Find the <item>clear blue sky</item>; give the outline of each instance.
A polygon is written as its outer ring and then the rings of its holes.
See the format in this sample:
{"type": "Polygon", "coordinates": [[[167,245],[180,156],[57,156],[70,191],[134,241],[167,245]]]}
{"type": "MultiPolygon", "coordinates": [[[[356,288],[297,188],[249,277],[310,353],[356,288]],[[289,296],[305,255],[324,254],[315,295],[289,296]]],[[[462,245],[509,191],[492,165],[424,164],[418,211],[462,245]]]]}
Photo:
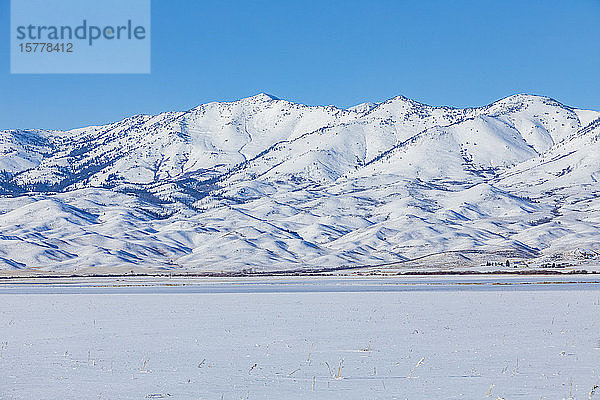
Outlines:
{"type": "Polygon", "coordinates": [[[571,106],[600,110],[600,0],[546,1],[509,0],[383,1],[316,1],[152,0],[152,73],[148,75],[9,75],[9,0],[0,0],[0,124],[0,128],[45,128],[64,129],[109,122],[134,114],[188,109],[205,102],[231,100],[265,92],[293,101],[317,105],[331,104],[343,107],[366,101],[380,101],[400,94],[433,105],[470,106],[483,105],[511,94],[522,92],[547,95],[571,106]]]}

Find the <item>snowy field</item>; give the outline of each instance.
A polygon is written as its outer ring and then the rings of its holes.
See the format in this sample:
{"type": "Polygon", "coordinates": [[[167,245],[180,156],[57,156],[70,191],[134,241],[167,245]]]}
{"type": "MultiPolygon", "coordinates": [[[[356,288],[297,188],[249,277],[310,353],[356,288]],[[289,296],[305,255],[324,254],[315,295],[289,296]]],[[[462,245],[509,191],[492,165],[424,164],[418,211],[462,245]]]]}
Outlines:
{"type": "Polygon", "coordinates": [[[487,399],[600,399],[600,352],[600,277],[570,276],[566,277],[428,277],[372,279],[332,278],[196,280],[73,280],[0,283],[0,399],[487,399]]]}

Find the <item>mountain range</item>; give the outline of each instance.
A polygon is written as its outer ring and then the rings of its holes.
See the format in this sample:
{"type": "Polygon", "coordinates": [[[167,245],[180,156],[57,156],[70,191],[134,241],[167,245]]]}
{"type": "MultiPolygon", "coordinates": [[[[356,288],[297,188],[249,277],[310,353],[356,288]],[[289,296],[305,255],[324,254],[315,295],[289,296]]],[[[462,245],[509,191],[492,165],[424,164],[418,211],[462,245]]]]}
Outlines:
{"type": "Polygon", "coordinates": [[[399,96],[380,103],[364,103],[347,109],[297,104],[264,94],[235,101],[207,103],[185,112],[168,112],[157,115],[137,115],[112,124],[62,131],[37,129],[0,131],[0,269],[7,273],[205,273],[333,271],[349,268],[371,271],[492,269],[502,267],[595,269],[600,262],[600,112],[573,108],[547,97],[519,94],[476,108],[433,107],[399,96]]]}

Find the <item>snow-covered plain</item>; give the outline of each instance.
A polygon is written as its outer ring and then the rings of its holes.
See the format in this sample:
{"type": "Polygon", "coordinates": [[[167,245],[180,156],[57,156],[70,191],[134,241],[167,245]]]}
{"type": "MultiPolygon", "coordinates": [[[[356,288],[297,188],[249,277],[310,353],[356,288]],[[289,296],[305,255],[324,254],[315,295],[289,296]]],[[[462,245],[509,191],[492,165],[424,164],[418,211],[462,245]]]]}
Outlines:
{"type": "Polygon", "coordinates": [[[562,277],[342,279],[338,278],[259,280],[156,280],[148,279],[35,281],[0,283],[0,398],[8,399],[296,399],[600,399],[600,318],[600,279],[587,276],[562,277]]]}
{"type": "Polygon", "coordinates": [[[367,103],[347,109],[297,104],[262,94],[233,102],[205,104],[185,112],[169,112],[154,116],[139,115],[111,124],[65,131],[29,130],[0,131],[0,268],[4,274],[61,273],[235,272],[248,269],[255,272],[359,266],[467,268],[504,264],[507,259],[520,268],[564,267],[572,269],[597,269],[600,255],[600,112],[572,108],[547,97],[517,94],[482,107],[462,109],[430,106],[399,96],[380,103],[367,103]]]}

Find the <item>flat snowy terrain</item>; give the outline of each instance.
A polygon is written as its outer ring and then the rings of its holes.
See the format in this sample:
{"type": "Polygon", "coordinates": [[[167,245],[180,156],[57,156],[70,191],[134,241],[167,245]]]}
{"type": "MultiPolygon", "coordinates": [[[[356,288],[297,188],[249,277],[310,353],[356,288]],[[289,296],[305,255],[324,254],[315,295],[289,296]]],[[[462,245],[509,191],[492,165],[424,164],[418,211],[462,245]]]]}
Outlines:
{"type": "Polygon", "coordinates": [[[200,281],[167,280],[159,281],[112,280],[76,281],[0,284],[0,399],[319,399],[600,399],[600,310],[600,279],[578,276],[550,278],[493,278],[312,279],[200,281]]]}
{"type": "Polygon", "coordinates": [[[0,270],[7,274],[53,273],[206,272],[268,271],[376,266],[396,268],[477,268],[488,265],[495,268],[509,260],[514,268],[597,269],[600,254],[600,112],[575,109],[546,97],[516,94],[483,107],[463,109],[428,106],[400,96],[381,103],[367,103],[347,109],[300,105],[262,94],[234,102],[205,104],[188,111],[134,116],[115,123],[66,131],[28,130],[0,131],[0,270]]]}

